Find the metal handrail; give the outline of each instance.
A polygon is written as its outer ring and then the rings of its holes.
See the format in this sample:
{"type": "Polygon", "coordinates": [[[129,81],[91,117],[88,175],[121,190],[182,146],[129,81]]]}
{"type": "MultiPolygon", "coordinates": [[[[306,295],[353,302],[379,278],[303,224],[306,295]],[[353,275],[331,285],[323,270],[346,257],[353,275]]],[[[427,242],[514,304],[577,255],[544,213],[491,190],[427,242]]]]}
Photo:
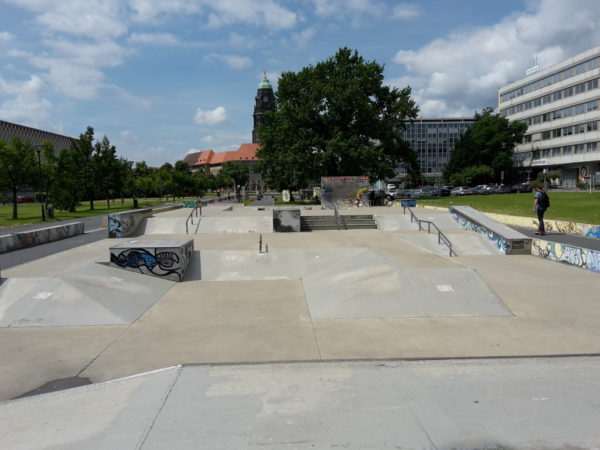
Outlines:
{"type": "Polygon", "coordinates": [[[428,234],[431,234],[431,228],[432,224],[437,231],[438,237],[438,244],[444,243],[448,247],[449,251],[449,256],[459,256],[452,247],[452,244],[442,231],[438,228],[436,224],[430,221],[424,220],[419,219],[414,213],[410,207],[404,206],[403,211],[405,215],[407,209],[409,210],[411,217],[411,223],[415,221],[417,222],[419,227],[419,231],[425,231],[422,227],[422,223],[427,223],[427,230],[428,234]]]}
{"type": "MultiPolygon", "coordinates": [[[[195,225],[194,224],[193,218],[195,212],[196,213],[196,217],[199,217],[201,214],[201,203],[197,200],[196,203],[194,207],[188,216],[186,220],[186,234],[189,234],[188,225],[189,222],[191,222],[191,225],[195,225]]],[[[199,220],[198,223],[199,225],[199,220]]]]}

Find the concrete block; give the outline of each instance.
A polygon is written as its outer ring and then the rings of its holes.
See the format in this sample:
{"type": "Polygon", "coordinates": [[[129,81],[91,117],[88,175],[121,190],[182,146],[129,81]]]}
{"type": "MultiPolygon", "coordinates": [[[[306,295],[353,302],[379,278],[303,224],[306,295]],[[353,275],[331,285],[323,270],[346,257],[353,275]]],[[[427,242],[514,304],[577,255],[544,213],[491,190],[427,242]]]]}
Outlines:
{"type": "Polygon", "coordinates": [[[15,235],[7,234],[9,235],[4,235],[0,236],[0,253],[4,253],[12,251],[17,249],[22,248],[21,244],[15,235]]]}
{"type": "Polygon", "coordinates": [[[110,248],[110,264],[115,267],[175,281],[182,281],[191,259],[193,248],[193,240],[174,239],[170,240],[158,240],[141,239],[130,241],[110,248]]]}
{"type": "Polygon", "coordinates": [[[17,233],[15,235],[21,246],[21,248],[26,247],[31,247],[37,245],[55,241],[66,238],[82,234],[84,233],[84,222],[75,222],[66,224],[17,233]]]}
{"type": "Polygon", "coordinates": [[[121,238],[131,236],[139,225],[144,219],[152,216],[153,212],[152,208],[145,208],[143,209],[133,210],[114,213],[108,213],[108,238],[121,238]]]}
{"type": "Polygon", "coordinates": [[[301,222],[300,218],[301,214],[299,209],[273,209],[273,232],[301,232],[301,222]]]}
{"type": "Polygon", "coordinates": [[[507,255],[512,254],[531,254],[531,239],[521,233],[495,221],[483,213],[468,206],[452,206],[449,210],[455,221],[460,224],[462,228],[486,235],[490,241],[494,242],[498,249],[507,255]]]}

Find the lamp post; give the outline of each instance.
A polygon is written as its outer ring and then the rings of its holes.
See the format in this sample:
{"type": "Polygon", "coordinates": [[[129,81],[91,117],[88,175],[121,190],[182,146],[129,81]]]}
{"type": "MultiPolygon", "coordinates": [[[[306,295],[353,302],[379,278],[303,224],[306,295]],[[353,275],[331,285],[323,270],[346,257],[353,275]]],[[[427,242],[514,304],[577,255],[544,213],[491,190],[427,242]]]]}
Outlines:
{"type": "MultiPolygon", "coordinates": [[[[37,145],[36,144],[35,149],[36,153],[37,151],[38,161],[39,181],[43,187],[42,173],[41,166],[41,146],[37,145]]],[[[42,220],[46,222],[45,207],[44,203],[45,199],[45,192],[42,192],[41,205],[41,210],[42,220]]]]}

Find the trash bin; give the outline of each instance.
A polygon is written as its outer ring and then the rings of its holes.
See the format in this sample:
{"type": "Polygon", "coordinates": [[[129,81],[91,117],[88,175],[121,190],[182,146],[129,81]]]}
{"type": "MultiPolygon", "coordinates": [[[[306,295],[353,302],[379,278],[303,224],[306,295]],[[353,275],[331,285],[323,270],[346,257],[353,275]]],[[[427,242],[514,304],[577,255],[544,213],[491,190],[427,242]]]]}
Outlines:
{"type": "Polygon", "coordinates": [[[54,207],[52,206],[47,206],[47,217],[50,218],[54,218],[54,207]]]}

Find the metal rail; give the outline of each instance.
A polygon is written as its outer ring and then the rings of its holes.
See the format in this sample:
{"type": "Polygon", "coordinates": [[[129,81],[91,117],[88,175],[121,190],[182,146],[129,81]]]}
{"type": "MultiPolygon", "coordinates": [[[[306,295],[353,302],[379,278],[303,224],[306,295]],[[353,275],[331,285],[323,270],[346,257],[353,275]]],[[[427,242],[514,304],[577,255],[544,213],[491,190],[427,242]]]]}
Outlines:
{"type": "MultiPolygon", "coordinates": [[[[201,214],[201,202],[196,200],[196,204],[188,216],[186,220],[186,234],[189,234],[188,225],[191,221],[191,225],[194,225],[194,213],[197,218],[199,218],[201,214]]],[[[200,221],[201,220],[198,220],[198,225],[200,221]]]]}
{"type": "Polygon", "coordinates": [[[433,222],[419,219],[414,213],[410,207],[404,206],[403,209],[405,215],[408,208],[411,216],[411,223],[416,221],[419,227],[419,231],[424,231],[422,224],[427,224],[427,230],[428,234],[431,234],[431,225],[437,230],[438,238],[438,244],[445,244],[448,248],[450,257],[454,256],[458,256],[456,252],[452,249],[452,244],[449,240],[439,228],[433,222]]]}

